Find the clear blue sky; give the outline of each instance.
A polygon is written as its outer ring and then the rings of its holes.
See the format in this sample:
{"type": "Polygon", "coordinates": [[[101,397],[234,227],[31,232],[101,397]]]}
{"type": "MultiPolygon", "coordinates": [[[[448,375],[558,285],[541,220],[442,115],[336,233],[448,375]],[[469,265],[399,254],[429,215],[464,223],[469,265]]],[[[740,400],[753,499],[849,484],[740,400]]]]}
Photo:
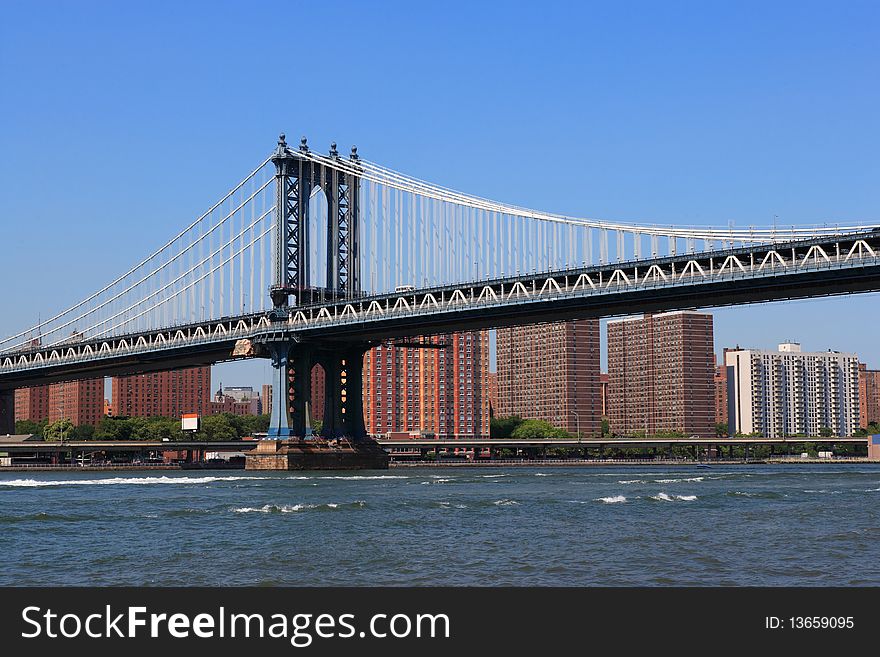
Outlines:
{"type": "MultiPolygon", "coordinates": [[[[91,292],[159,244],[208,206],[273,148],[278,132],[308,136],[314,148],[356,143],[364,157],[431,181],[503,201],[576,215],[647,222],[728,225],[769,224],[775,214],[783,224],[880,221],[880,54],[880,4],[873,2],[577,2],[567,3],[259,2],[7,2],[0,21],[0,220],[2,235],[0,334],[7,334],[91,292]]],[[[799,339],[807,349],[853,350],[872,366],[880,367],[878,294],[859,297],[728,309],[716,313],[716,346],[772,346],[782,339],[799,339]]],[[[224,384],[260,384],[267,369],[260,363],[223,370],[224,384]]]]}

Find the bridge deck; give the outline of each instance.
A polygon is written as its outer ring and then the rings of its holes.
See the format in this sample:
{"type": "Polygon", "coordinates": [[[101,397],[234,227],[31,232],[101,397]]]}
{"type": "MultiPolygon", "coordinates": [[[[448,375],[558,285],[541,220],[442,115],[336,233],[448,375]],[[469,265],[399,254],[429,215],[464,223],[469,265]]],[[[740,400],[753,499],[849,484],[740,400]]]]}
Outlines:
{"type": "Polygon", "coordinates": [[[880,231],[871,231],[773,245],[755,246],[542,273],[370,297],[361,297],[290,309],[288,318],[273,322],[266,315],[247,315],[117,337],[0,353],[0,390],[60,381],[115,376],[214,363],[235,358],[267,355],[256,350],[234,355],[235,342],[244,338],[255,343],[289,339],[307,342],[374,342],[388,338],[570,319],[700,307],[709,307],[880,290],[880,231]]]}

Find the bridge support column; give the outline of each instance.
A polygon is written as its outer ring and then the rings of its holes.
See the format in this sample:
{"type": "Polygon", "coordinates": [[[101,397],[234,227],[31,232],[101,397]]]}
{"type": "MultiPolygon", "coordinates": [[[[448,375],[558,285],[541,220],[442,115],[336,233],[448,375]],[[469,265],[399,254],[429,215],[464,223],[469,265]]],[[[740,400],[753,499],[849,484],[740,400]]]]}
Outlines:
{"type": "Polygon", "coordinates": [[[273,396],[268,438],[304,437],[310,434],[310,424],[309,412],[311,369],[313,361],[311,352],[297,343],[284,341],[268,344],[272,360],[273,372],[272,388],[273,396]]]}
{"type": "Polygon", "coordinates": [[[320,360],[325,372],[325,388],[323,421],[321,435],[326,438],[336,438],[347,437],[357,442],[367,440],[367,435],[364,419],[362,394],[363,388],[363,359],[366,348],[359,344],[346,346],[324,355],[320,360]]]}
{"type": "Polygon", "coordinates": [[[14,402],[15,390],[0,390],[0,435],[15,434],[15,415],[14,402]]]}

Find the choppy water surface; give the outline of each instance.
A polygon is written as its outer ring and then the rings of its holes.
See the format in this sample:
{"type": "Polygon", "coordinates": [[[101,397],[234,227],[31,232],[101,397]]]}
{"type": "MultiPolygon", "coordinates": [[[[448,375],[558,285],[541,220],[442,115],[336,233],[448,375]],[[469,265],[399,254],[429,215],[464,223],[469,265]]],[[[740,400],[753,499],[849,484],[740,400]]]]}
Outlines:
{"type": "Polygon", "coordinates": [[[861,464],[810,466],[616,467],[396,469],[382,472],[341,473],[181,472],[147,473],[0,473],[0,585],[41,585],[699,585],[880,585],[880,510],[880,467],[861,464]]]}

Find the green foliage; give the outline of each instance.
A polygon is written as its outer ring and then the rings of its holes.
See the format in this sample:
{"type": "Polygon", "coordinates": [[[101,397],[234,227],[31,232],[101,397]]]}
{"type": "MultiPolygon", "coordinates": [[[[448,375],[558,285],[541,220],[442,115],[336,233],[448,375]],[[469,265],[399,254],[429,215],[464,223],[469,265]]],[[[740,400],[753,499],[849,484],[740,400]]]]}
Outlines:
{"type": "Polygon", "coordinates": [[[867,428],[860,428],[855,431],[854,436],[860,437],[870,435],[880,434],[880,423],[874,422],[870,422],[867,428]]]}
{"type": "Polygon", "coordinates": [[[685,437],[684,433],[680,431],[675,431],[667,430],[665,431],[659,431],[651,435],[651,438],[683,438],[685,437]]]}
{"type": "Polygon", "coordinates": [[[31,434],[40,436],[44,436],[44,433],[49,421],[45,420],[39,422],[35,422],[28,420],[20,420],[15,422],[15,434],[31,434]]]}
{"type": "MultiPolygon", "coordinates": [[[[16,433],[40,435],[49,440],[60,440],[62,436],[66,440],[84,441],[91,440],[121,441],[130,440],[159,441],[176,441],[189,439],[221,441],[232,440],[252,436],[256,433],[267,433],[269,425],[269,415],[249,416],[238,416],[229,414],[202,417],[200,431],[193,435],[181,431],[181,422],[179,418],[154,417],[147,418],[135,417],[103,417],[97,427],[86,425],[75,426],[68,420],[61,420],[50,425],[46,422],[18,421],[15,426],[16,433]]],[[[321,422],[316,422],[316,434],[320,431],[321,422]]]]}
{"type": "Polygon", "coordinates": [[[601,420],[601,436],[604,437],[611,436],[610,423],[607,417],[603,417],[601,420]]]}
{"type": "Polygon", "coordinates": [[[503,439],[510,438],[515,430],[523,423],[522,417],[514,416],[507,417],[495,417],[490,420],[490,437],[494,439],[503,439]]]}
{"type": "MultiPolygon", "coordinates": [[[[73,428],[68,439],[75,441],[85,441],[90,440],[94,437],[95,429],[92,425],[80,425],[73,428]]],[[[65,438],[67,438],[67,434],[65,434],[65,438]]]]}
{"type": "Polygon", "coordinates": [[[259,433],[265,433],[268,429],[269,415],[249,416],[239,416],[227,414],[202,417],[200,430],[194,434],[182,432],[180,420],[176,418],[152,417],[148,418],[130,417],[105,417],[94,432],[94,438],[105,440],[161,440],[176,441],[189,439],[219,441],[234,440],[259,433]]]}
{"type": "Polygon", "coordinates": [[[192,437],[197,440],[212,441],[225,441],[234,440],[239,437],[236,427],[236,423],[231,419],[236,417],[229,414],[221,414],[219,415],[213,415],[202,418],[200,430],[192,437]]]}
{"type": "Polygon", "coordinates": [[[43,433],[46,440],[60,440],[65,439],[69,440],[73,438],[72,433],[74,429],[73,423],[67,419],[62,419],[48,425],[43,433]]]}
{"type": "Polygon", "coordinates": [[[865,443],[860,444],[846,443],[834,444],[833,447],[829,447],[826,449],[833,451],[835,455],[842,456],[847,456],[851,457],[856,456],[867,456],[867,444],[865,443]]]}
{"type": "Polygon", "coordinates": [[[96,439],[113,441],[118,440],[124,440],[129,439],[129,435],[127,427],[127,418],[104,417],[96,428],[95,435],[96,439]]]}
{"type": "Polygon", "coordinates": [[[833,436],[833,430],[828,427],[824,426],[819,429],[819,435],[823,437],[829,437],[833,436]]]}
{"type": "Polygon", "coordinates": [[[715,433],[716,437],[726,437],[729,431],[728,424],[726,423],[715,423],[715,433]]]}
{"type": "Polygon", "coordinates": [[[541,420],[525,420],[520,423],[511,434],[511,438],[524,440],[545,438],[552,439],[564,439],[571,438],[570,434],[564,430],[555,427],[548,422],[541,420]]]}
{"type": "Polygon", "coordinates": [[[821,446],[814,442],[803,441],[805,442],[796,443],[793,452],[795,454],[807,453],[810,457],[814,458],[818,456],[818,451],[826,451],[826,447],[824,444],[821,446]]]}
{"type": "Polygon", "coordinates": [[[270,417],[268,413],[256,416],[246,416],[252,420],[252,431],[250,435],[254,433],[265,433],[268,431],[270,423],[270,417]]]}
{"type": "Polygon", "coordinates": [[[186,437],[182,431],[180,421],[170,418],[153,418],[152,421],[147,423],[146,433],[151,436],[153,440],[162,440],[175,441],[186,437]]]}

